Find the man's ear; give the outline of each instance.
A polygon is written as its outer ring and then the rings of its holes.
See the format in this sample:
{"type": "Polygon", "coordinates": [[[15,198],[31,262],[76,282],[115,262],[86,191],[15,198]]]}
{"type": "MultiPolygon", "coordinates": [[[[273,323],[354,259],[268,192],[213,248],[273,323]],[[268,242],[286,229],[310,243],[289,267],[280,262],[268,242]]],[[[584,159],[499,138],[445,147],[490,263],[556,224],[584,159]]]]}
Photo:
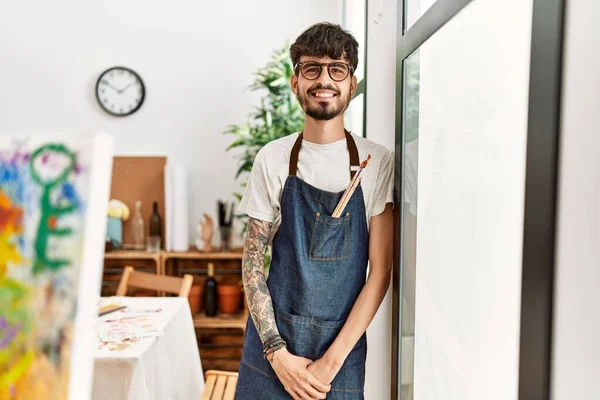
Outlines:
{"type": "Polygon", "coordinates": [[[291,76],[290,85],[293,93],[295,97],[298,97],[298,78],[295,74],[291,76]]]}
{"type": "Polygon", "coordinates": [[[351,96],[349,97],[353,98],[357,89],[357,79],[355,75],[352,75],[351,86],[351,96]]]}

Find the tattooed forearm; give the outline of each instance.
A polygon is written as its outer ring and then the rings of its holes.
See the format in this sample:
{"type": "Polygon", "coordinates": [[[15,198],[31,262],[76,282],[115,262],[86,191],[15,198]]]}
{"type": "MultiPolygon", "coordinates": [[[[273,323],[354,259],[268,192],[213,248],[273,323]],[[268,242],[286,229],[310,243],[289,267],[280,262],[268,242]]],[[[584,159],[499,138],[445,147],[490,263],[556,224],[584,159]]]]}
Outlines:
{"type": "Polygon", "coordinates": [[[279,334],[277,327],[271,298],[269,290],[266,284],[264,269],[264,262],[265,254],[269,241],[269,235],[272,224],[268,222],[250,218],[248,224],[247,236],[245,242],[242,265],[243,283],[251,316],[253,320],[263,344],[269,339],[279,334]]]}

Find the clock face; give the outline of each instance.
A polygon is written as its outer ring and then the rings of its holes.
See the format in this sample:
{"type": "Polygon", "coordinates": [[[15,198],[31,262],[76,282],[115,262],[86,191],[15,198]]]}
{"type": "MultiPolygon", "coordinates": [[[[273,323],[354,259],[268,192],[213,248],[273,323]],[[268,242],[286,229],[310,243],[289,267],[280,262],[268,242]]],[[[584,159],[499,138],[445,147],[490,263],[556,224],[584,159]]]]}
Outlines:
{"type": "Polygon", "coordinates": [[[124,116],[132,114],[140,108],[144,100],[145,94],[145,87],[139,75],[130,69],[123,67],[114,67],[107,70],[100,75],[96,85],[96,97],[101,107],[110,114],[117,116],[124,116]]]}

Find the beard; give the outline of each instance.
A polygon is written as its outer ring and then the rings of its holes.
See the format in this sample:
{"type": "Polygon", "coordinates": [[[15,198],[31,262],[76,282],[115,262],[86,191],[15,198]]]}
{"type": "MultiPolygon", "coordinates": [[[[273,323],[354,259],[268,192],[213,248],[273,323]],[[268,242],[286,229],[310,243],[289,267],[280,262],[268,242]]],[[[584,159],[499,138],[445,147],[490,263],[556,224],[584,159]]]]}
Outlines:
{"type": "Polygon", "coordinates": [[[328,121],[344,113],[348,106],[350,101],[350,97],[349,93],[345,95],[339,91],[329,86],[324,86],[320,84],[312,88],[302,95],[299,91],[298,100],[300,105],[304,111],[305,114],[318,121],[328,121]],[[319,99],[310,94],[312,90],[321,89],[335,91],[335,95],[331,100],[325,101],[319,101],[319,99]]]}

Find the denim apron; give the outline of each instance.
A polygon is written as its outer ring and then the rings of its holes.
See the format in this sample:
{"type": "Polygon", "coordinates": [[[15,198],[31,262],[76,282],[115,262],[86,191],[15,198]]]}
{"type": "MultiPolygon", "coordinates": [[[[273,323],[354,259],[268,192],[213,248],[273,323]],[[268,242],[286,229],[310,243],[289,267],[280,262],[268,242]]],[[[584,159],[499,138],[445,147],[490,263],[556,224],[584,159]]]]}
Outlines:
{"type": "MultiPolygon", "coordinates": [[[[267,282],[273,303],[277,326],[281,336],[287,343],[288,350],[295,355],[308,358],[314,361],[322,357],[339,333],[365,283],[368,258],[368,234],[362,187],[358,186],[339,219],[331,216],[344,191],[335,193],[318,189],[296,177],[298,156],[303,136],[301,132],[290,155],[289,175],[282,190],[281,209],[281,224],[273,240],[271,265],[267,282]]],[[[292,399],[278,379],[268,360],[263,358],[263,346],[253,320],[249,317],[247,323],[235,399],[240,400],[277,399],[292,399]]],[[[327,399],[363,399],[367,347],[366,334],[363,334],[349,355],[332,383],[331,391],[327,395],[327,399]]],[[[346,136],[350,159],[350,177],[359,163],[359,157],[354,138],[346,131],[346,136]]]]}

